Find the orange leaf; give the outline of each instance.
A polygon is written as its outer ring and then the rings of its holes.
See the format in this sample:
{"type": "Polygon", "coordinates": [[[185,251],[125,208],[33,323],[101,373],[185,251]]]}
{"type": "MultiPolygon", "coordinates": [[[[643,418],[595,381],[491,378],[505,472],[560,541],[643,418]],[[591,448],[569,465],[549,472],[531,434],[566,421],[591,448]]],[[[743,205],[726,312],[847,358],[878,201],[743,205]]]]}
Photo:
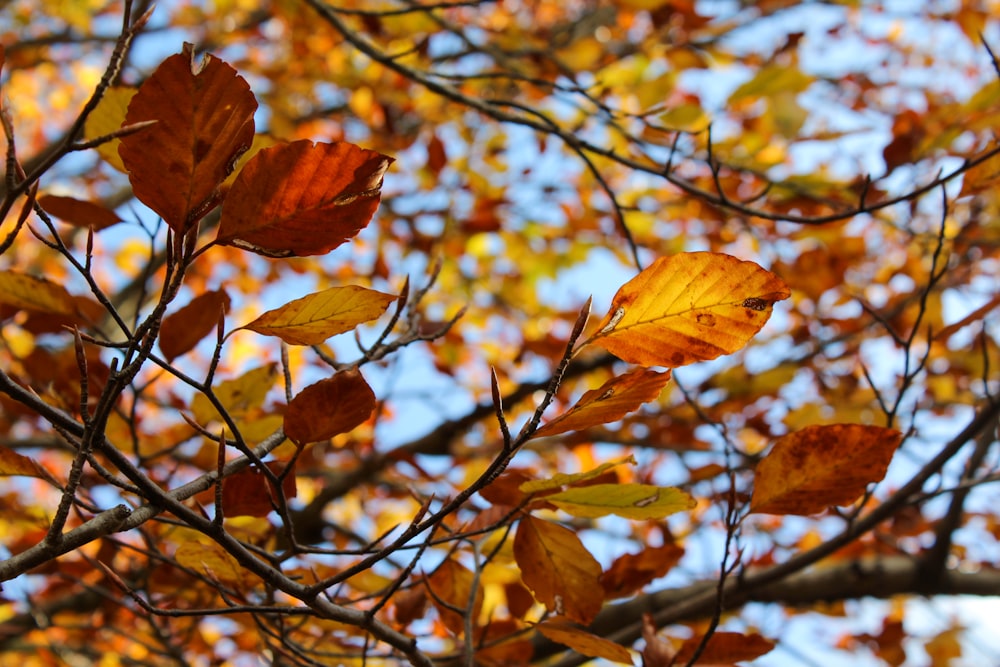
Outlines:
{"type": "MultiPolygon", "coordinates": [[[[279,505],[277,501],[278,489],[257,467],[244,469],[225,478],[222,485],[222,500],[223,514],[226,518],[241,516],[264,517],[279,505]]],[[[297,493],[296,479],[294,473],[290,473],[283,479],[280,493],[287,499],[296,497],[297,493]]],[[[271,461],[266,464],[279,477],[286,467],[284,463],[271,461]]]]}
{"type": "Polygon", "coordinates": [[[229,192],[224,203],[217,241],[271,257],[318,255],[328,252],[354,236],[367,225],[378,206],[383,175],[393,159],[379,153],[344,142],[312,144],[308,139],[263,149],[244,166],[229,192]]]}
{"type": "Polygon", "coordinates": [[[473,573],[455,560],[450,558],[443,561],[439,567],[424,581],[431,592],[430,596],[440,615],[443,624],[455,635],[464,635],[465,621],[464,614],[454,610],[469,610],[471,601],[471,611],[473,619],[478,617],[483,603],[482,588],[476,589],[473,600],[473,590],[475,583],[475,578],[473,573]]]}
{"type": "Polygon", "coordinates": [[[364,422],[374,410],[376,401],[373,392],[359,371],[351,370],[338,373],[332,377],[318,382],[305,388],[289,403],[284,416],[284,428],[286,436],[297,444],[320,441],[351,430],[364,422]]]}
{"type": "MultiPolygon", "coordinates": [[[[733,632],[715,632],[709,639],[704,649],[698,658],[697,665],[735,665],[736,662],[753,660],[771,651],[776,646],[773,642],[756,633],[745,635],[733,632]]],[[[679,650],[674,660],[675,665],[687,665],[702,641],[702,636],[687,639],[679,650]]]]}
{"type": "Polygon", "coordinates": [[[555,642],[568,647],[585,656],[596,658],[602,658],[615,662],[630,665],[634,664],[631,654],[625,647],[609,640],[586,631],[558,618],[554,618],[541,623],[535,626],[542,635],[555,642]]]}
{"type": "Polygon", "coordinates": [[[160,330],[158,345],[169,362],[194,348],[203,338],[218,327],[220,317],[230,309],[230,299],[222,289],[204,293],[194,298],[191,302],[174,313],[164,318],[160,330]]]}
{"type": "Polygon", "coordinates": [[[657,399],[670,377],[670,371],[662,373],[645,369],[636,369],[610,380],[597,389],[587,391],[574,406],[536,431],[532,437],[541,437],[550,436],[573,430],[579,430],[616,421],[638,408],[644,403],[657,399]]]}
{"type": "Polygon", "coordinates": [[[830,506],[850,504],[860,497],[868,484],[880,481],[884,476],[890,461],[903,436],[893,429],[854,424],[836,424],[811,426],[779,438],[771,451],[757,466],[750,511],[760,513],[806,515],[820,512],[830,506]]]}
{"type": "Polygon", "coordinates": [[[601,566],[585,547],[573,531],[553,523],[529,516],[521,519],[514,542],[513,551],[524,582],[532,591],[536,599],[554,613],[564,615],[577,622],[587,624],[596,616],[603,602],[603,594],[599,581],[601,566]]]}
{"type": "Polygon", "coordinates": [[[673,667],[677,653],[672,643],[658,634],[651,613],[644,613],[642,621],[642,634],[645,644],[641,654],[643,667],[673,667]]]}
{"type": "Polygon", "coordinates": [[[720,253],[694,252],[660,258],[621,288],[612,300],[610,311],[598,326],[598,332],[589,340],[624,360],[645,366],[661,366],[676,367],[734,352],[744,347],[769,319],[773,302],[788,298],[790,293],[783,280],[753,263],[720,253]]]}
{"type": "Polygon", "coordinates": [[[114,225],[122,221],[118,215],[101,205],[88,201],[80,200],[70,197],[50,195],[42,195],[37,200],[38,204],[50,214],[70,224],[80,227],[89,227],[97,231],[114,225]]]}
{"type": "Polygon", "coordinates": [[[609,569],[601,575],[600,581],[605,593],[606,599],[622,598],[632,595],[654,580],[667,574],[680,559],[684,552],[682,547],[672,544],[657,547],[647,547],[637,554],[625,554],[614,561],[609,569]]]}
{"type": "Polygon", "coordinates": [[[126,168],[136,197],[163,218],[174,231],[183,233],[217,204],[220,197],[218,186],[232,170],[234,162],[252,143],[254,132],[253,117],[257,103],[246,81],[228,64],[210,55],[195,64],[192,46],[186,44],[183,52],[167,58],[144,83],[131,100],[125,120],[126,125],[152,120],[158,121],[150,127],[122,138],[119,153],[126,168]]]}
{"type": "Polygon", "coordinates": [[[197,572],[206,574],[224,584],[230,585],[238,589],[243,587],[254,580],[253,575],[248,572],[240,565],[236,559],[216,543],[207,543],[190,541],[182,544],[175,553],[175,560],[181,565],[197,572]]]}
{"type": "Polygon", "coordinates": [[[71,315],[78,311],[72,295],[61,285],[44,279],[12,271],[0,271],[0,304],[22,309],[37,311],[50,314],[71,315]]]}
{"type": "Polygon", "coordinates": [[[357,286],[345,286],[332,288],[292,301],[281,307],[267,312],[242,328],[266,335],[273,335],[292,345],[317,345],[334,335],[348,331],[360,324],[378,318],[397,297],[357,286]]]}
{"type": "Polygon", "coordinates": [[[5,447],[0,447],[0,476],[25,476],[41,478],[50,481],[54,481],[53,477],[38,463],[34,460],[30,458],[17,453],[5,447]]]}

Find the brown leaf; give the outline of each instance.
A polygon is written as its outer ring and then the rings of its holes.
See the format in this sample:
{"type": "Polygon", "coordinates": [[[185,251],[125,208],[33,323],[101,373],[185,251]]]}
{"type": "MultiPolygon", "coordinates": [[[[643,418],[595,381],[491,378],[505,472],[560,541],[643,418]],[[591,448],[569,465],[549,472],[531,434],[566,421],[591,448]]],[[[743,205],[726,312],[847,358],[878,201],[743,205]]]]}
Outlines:
{"type": "Polygon", "coordinates": [[[625,554],[614,561],[609,569],[601,575],[600,581],[607,600],[625,597],[632,595],[654,580],[667,574],[685,553],[683,548],[672,543],[658,547],[648,547],[636,554],[625,554]]]}
{"type": "Polygon", "coordinates": [[[218,327],[220,318],[230,310],[230,299],[224,291],[217,290],[204,293],[194,298],[190,303],[163,319],[158,340],[159,347],[169,362],[194,348],[202,339],[218,327]]]}
{"type": "Polygon", "coordinates": [[[902,438],[901,434],[893,429],[855,424],[835,424],[810,426],[780,438],[756,468],[751,512],[761,513],[806,515],[820,512],[831,506],[851,504],[863,494],[867,485],[881,480],[902,438]]]}
{"type": "Polygon", "coordinates": [[[50,195],[41,195],[36,202],[51,215],[78,227],[91,228],[98,231],[119,223],[123,220],[112,211],[101,205],[93,202],[75,199],[71,197],[50,195]]]}
{"type": "Polygon", "coordinates": [[[270,257],[283,257],[325,254],[354,236],[368,224],[379,203],[383,175],[393,160],[385,155],[344,142],[315,144],[307,139],[263,149],[246,164],[235,181],[224,203],[217,241],[249,250],[270,257]]]}
{"type": "Polygon", "coordinates": [[[286,436],[295,443],[302,444],[329,439],[335,435],[349,431],[366,421],[375,408],[376,400],[373,392],[358,370],[338,372],[332,377],[318,382],[305,388],[289,403],[284,416],[284,428],[286,436]]]}
{"type": "Polygon", "coordinates": [[[574,532],[560,525],[529,516],[521,520],[516,533],[513,549],[515,559],[521,571],[522,579],[537,599],[553,613],[563,615],[576,622],[587,624],[596,616],[603,602],[603,592],[600,585],[601,566],[585,547],[574,532]]]}
{"type": "Polygon", "coordinates": [[[734,352],[744,347],[769,319],[773,302],[789,298],[790,292],[781,279],[754,263],[720,253],[692,252],[660,258],[619,289],[612,301],[610,310],[598,326],[598,332],[588,341],[600,346],[623,360],[640,365],[676,367],[734,352]]]}
{"type": "Polygon", "coordinates": [[[76,311],[76,304],[73,297],[63,286],[45,279],[13,271],[0,271],[0,303],[18,309],[23,309],[58,315],[73,315],[76,311]]]}
{"type": "Polygon", "coordinates": [[[609,640],[586,631],[564,620],[556,618],[539,623],[536,627],[539,632],[548,639],[571,648],[580,654],[595,658],[602,658],[615,662],[630,665],[634,664],[630,652],[623,646],[609,640]]]}
{"type": "Polygon", "coordinates": [[[6,447],[0,447],[0,476],[25,476],[41,478],[50,481],[54,481],[53,477],[49,474],[47,470],[34,460],[30,458],[17,453],[6,447]]]}
{"type": "MultiPolygon", "coordinates": [[[[278,499],[278,490],[272,481],[256,467],[244,469],[225,478],[222,485],[222,499],[223,515],[227,517],[248,516],[263,517],[279,506],[278,499]]],[[[297,485],[293,471],[283,478],[280,493],[287,499],[297,497],[297,485]]],[[[284,472],[286,463],[272,461],[266,464],[271,471],[280,476],[284,472]]]]}
{"type": "Polygon", "coordinates": [[[184,51],[166,59],[143,84],[130,102],[125,120],[126,125],[153,120],[158,121],[150,127],[122,138],[119,153],[126,168],[136,197],[163,218],[174,231],[183,233],[210,211],[219,201],[218,187],[230,172],[238,156],[250,147],[254,133],[254,113],[258,105],[246,81],[228,64],[210,55],[196,65],[192,46],[185,45],[184,51]]]}
{"type": "MultiPolygon", "coordinates": [[[[732,632],[715,632],[709,639],[704,649],[698,658],[696,665],[734,665],[738,662],[753,660],[771,651],[776,646],[773,642],[756,633],[744,634],[732,632]]],[[[702,641],[702,636],[687,639],[679,650],[674,660],[675,665],[686,665],[691,659],[702,641]]]]}
{"type": "Polygon", "coordinates": [[[642,636],[645,642],[645,646],[641,653],[643,667],[670,667],[674,665],[677,652],[672,643],[657,634],[657,630],[651,614],[645,613],[642,620],[642,636]]]}
{"type": "Polygon", "coordinates": [[[617,421],[629,413],[637,409],[644,403],[657,399],[670,377],[670,371],[660,372],[644,369],[635,369],[623,375],[613,378],[596,389],[587,391],[574,406],[537,430],[532,437],[543,437],[555,435],[573,430],[580,430],[617,421]]]}
{"type": "Polygon", "coordinates": [[[426,584],[430,592],[430,596],[445,626],[456,635],[463,635],[465,627],[465,613],[471,613],[474,619],[478,617],[483,603],[482,589],[478,587],[473,595],[475,580],[473,573],[455,560],[448,558],[426,579],[426,584]]]}

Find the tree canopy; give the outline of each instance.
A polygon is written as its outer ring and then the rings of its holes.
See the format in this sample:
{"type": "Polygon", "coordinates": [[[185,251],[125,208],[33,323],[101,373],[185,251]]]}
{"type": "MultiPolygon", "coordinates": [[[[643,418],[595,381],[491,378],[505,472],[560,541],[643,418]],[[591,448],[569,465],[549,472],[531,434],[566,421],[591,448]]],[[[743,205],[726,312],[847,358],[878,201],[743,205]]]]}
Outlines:
{"type": "Polygon", "coordinates": [[[936,667],[996,660],[954,617],[927,631],[911,620],[940,597],[1000,595],[999,329],[1000,203],[1000,28],[995,3],[973,0],[921,3],[647,0],[367,0],[61,1],[0,3],[0,90],[5,146],[0,225],[0,665],[577,665],[592,659],[641,665],[924,664],[936,667]],[[812,621],[837,628],[822,641],[801,639],[812,621]]]}

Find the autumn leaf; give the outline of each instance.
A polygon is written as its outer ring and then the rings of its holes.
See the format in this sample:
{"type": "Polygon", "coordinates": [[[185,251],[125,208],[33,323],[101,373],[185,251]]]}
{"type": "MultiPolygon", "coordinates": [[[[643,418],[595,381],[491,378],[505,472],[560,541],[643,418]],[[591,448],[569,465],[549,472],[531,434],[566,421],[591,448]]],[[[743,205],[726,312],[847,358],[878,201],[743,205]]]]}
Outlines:
{"type": "MultiPolygon", "coordinates": [[[[248,371],[239,377],[221,382],[218,386],[213,387],[213,393],[224,409],[231,415],[237,415],[262,404],[267,393],[275,384],[278,369],[276,364],[272,363],[248,371]]],[[[203,425],[221,417],[215,407],[205,394],[197,394],[191,404],[191,410],[196,420],[203,425]]]]}
{"type": "Polygon", "coordinates": [[[219,319],[230,309],[230,299],[223,290],[213,290],[200,295],[174,313],[165,317],[162,322],[158,342],[160,348],[167,360],[170,361],[194,348],[202,339],[219,326],[219,319]]]}
{"type": "Polygon", "coordinates": [[[292,301],[281,307],[267,312],[243,327],[261,334],[277,336],[290,345],[317,345],[334,335],[349,331],[358,325],[378,318],[397,297],[357,286],[332,288],[292,301]]]}
{"type": "Polygon", "coordinates": [[[37,200],[38,204],[50,214],[70,224],[80,227],[91,228],[97,231],[101,230],[121,222],[121,218],[112,211],[99,204],[64,196],[48,195],[40,195],[37,200]]]}
{"type": "Polygon", "coordinates": [[[348,432],[366,421],[374,410],[376,403],[374,393],[358,370],[341,371],[329,378],[308,386],[292,399],[285,412],[284,427],[286,436],[295,443],[302,444],[329,439],[335,435],[348,432]]]}
{"type": "Polygon", "coordinates": [[[425,581],[431,599],[437,609],[443,624],[453,633],[458,636],[465,635],[465,626],[464,615],[455,610],[464,610],[471,609],[472,617],[478,618],[483,602],[482,589],[475,589],[475,578],[473,572],[451,558],[446,558],[425,581]]]}
{"type": "Polygon", "coordinates": [[[660,258],[620,288],[612,301],[610,311],[598,326],[598,332],[588,341],[600,346],[623,360],[645,366],[677,367],[735,352],[745,346],[769,319],[773,302],[789,298],[790,292],[781,279],[753,263],[720,253],[694,252],[660,258]]]}
{"type": "Polygon", "coordinates": [[[902,438],[901,433],[892,429],[855,424],[835,424],[810,426],[780,438],[756,468],[753,494],[750,509],[756,513],[808,515],[820,512],[831,506],[851,504],[865,492],[867,485],[881,480],[902,438]]]}
{"type": "MultiPolygon", "coordinates": [[[[223,515],[228,518],[240,516],[264,517],[279,506],[278,499],[278,490],[272,481],[256,467],[241,470],[225,478],[222,484],[222,501],[223,515]]],[[[280,492],[286,500],[297,496],[297,485],[294,473],[289,473],[283,478],[280,492]]],[[[271,461],[266,464],[272,472],[279,476],[285,472],[285,463],[271,461]]]]}
{"type": "Polygon", "coordinates": [[[637,409],[644,403],[657,399],[670,377],[670,372],[660,372],[644,369],[635,369],[623,375],[611,379],[596,389],[587,391],[574,406],[537,430],[532,437],[547,437],[573,430],[580,430],[617,421],[629,413],[637,409]]]}
{"type": "Polygon", "coordinates": [[[217,242],[242,248],[270,257],[283,257],[325,254],[354,236],[367,225],[378,206],[383,175],[393,160],[385,155],[344,142],[315,144],[307,139],[263,149],[244,166],[229,192],[223,207],[217,242]]]}
{"type": "Polygon", "coordinates": [[[613,514],[624,518],[638,520],[663,518],[677,512],[692,509],[696,504],[693,498],[685,492],[675,488],[633,483],[631,484],[598,484],[574,488],[544,497],[546,501],[574,516],[586,518],[594,518],[613,514]]]}
{"type": "Polygon", "coordinates": [[[658,547],[646,547],[637,554],[625,554],[616,559],[608,570],[601,575],[601,584],[608,600],[632,595],[654,580],[666,575],[677,563],[684,554],[684,548],[674,544],[668,544],[658,547]]]}
{"type": "Polygon", "coordinates": [[[558,473],[549,478],[542,480],[533,480],[521,482],[518,489],[524,493],[535,493],[558,489],[594,479],[623,464],[637,465],[634,456],[630,455],[623,458],[607,462],[585,472],[568,474],[558,473]]]}
{"type": "Polygon", "coordinates": [[[59,315],[73,315],[76,311],[76,305],[73,296],[62,286],[48,280],[9,270],[0,272],[0,304],[19,309],[24,309],[59,315]]]}
{"type": "Polygon", "coordinates": [[[29,457],[24,456],[13,451],[6,447],[0,446],[0,476],[24,476],[40,478],[51,482],[55,481],[48,471],[37,462],[29,457]]]}
{"type": "Polygon", "coordinates": [[[634,664],[631,654],[625,647],[609,640],[586,631],[563,619],[557,617],[538,624],[534,627],[543,635],[550,640],[568,647],[583,655],[594,658],[602,658],[613,662],[630,665],[634,664]]]}
{"type": "MultiPolygon", "coordinates": [[[[93,112],[88,116],[84,126],[84,138],[89,141],[111,134],[119,130],[125,121],[129,104],[138,89],[128,87],[116,86],[110,86],[104,93],[93,112]]],[[[100,145],[96,149],[101,157],[119,171],[123,173],[127,171],[118,151],[121,140],[116,138],[100,145]]]]}
{"type": "Polygon", "coordinates": [[[178,564],[199,573],[206,574],[224,584],[239,588],[247,585],[253,578],[235,559],[218,544],[206,542],[188,541],[180,545],[175,554],[175,558],[178,564]]]}
{"type": "Polygon", "coordinates": [[[149,77],[130,101],[125,120],[126,125],[153,120],[157,121],[153,126],[121,138],[119,153],[128,173],[136,197],[163,218],[175,232],[184,233],[217,204],[220,197],[218,186],[232,170],[235,161],[252,143],[257,102],[247,83],[232,67],[210,54],[196,64],[193,48],[187,44],[183,52],[167,58],[149,77]]]}
{"type": "MultiPolygon", "coordinates": [[[[734,665],[738,662],[751,661],[769,652],[775,647],[775,643],[756,633],[744,634],[733,632],[714,632],[709,638],[696,663],[700,665],[734,665]]],[[[685,640],[674,659],[674,665],[686,665],[694,656],[695,652],[703,641],[702,635],[685,640]]]]}
{"type": "Polygon", "coordinates": [[[603,601],[603,594],[599,581],[601,566],[583,545],[576,533],[562,526],[530,516],[521,519],[514,541],[514,556],[525,584],[533,593],[536,599],[547,607],[552,613],[563,615],[574,621],[584,624],[589,623],[600,609],[603,601]]]}

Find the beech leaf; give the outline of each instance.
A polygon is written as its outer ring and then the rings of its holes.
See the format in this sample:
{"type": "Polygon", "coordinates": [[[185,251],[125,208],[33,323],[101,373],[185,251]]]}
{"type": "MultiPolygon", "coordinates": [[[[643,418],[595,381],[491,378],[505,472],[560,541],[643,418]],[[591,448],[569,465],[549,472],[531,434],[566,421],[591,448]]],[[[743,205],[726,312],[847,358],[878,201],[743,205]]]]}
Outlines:
{"type": "Polygon", "coordinates": [[[355,369],[341,372],[307,387],[291,400],[286,410],[284,420],[284,430],[287,437],[298,445],[329,439],[338,434],[348,432],[366,421],[374,410],[376,403],[374,393],[359,371],[355,369]]]}
{"type": "Polygon", "coordinates": [[[168,58],[153,72],[130,101],[125,120],[126,125],[153,120],[158,121],[148,128],[121,138],[119,153],[128,172],[135,196],[164,219],[175,232],[183,233],[212,209],[221,197],[218,187],[231,171],[236,160],[252,143],[257,102],[246,81],[228,64],[209,54],[196,65],[192,46],[185,45],[184,51],[168,58]]]}
{"type": "Polygon", "coordinates": [[[292,301],[276,309],[267,312],[243,327],[261,334],[277,336],[290,345],[317,345],[334,335],[349,331],[358,325],[378,318],[397,297],[357,286],[345,286],[332,288],[292,301]]]}
{"type": "Polygon", "coordinates": [[[344,142],[315,144],[307,139],[262,149],[243,167],[232,186],[224,203],[217,239],[218,243],[236,246],[269,257],[283,257],[325,254],[354,236],[369,223],[379,203],[383,175],[393,160],[385,155],[344,142]]]}
{"type": "Polygon", "coordinates": [[[617,558],[601,577],[601,583],[607,600],[633,595],[657,578],[664,576],[677,564],[684,553],[684,548],[671,543],[657,547],[646,547],[637,554],[625,554],[617,558]]]}
{"type": "Polygon", "coordinates": [[[63,286],[45,279],[13,271],[0,271],[0,303],[18,309],[23,309],[58,315],[73,315],[77,309],[75,299],[63,286]]]}
{"type": "Polygon", "coordinates": [[[631,654],[628,649],[621,645],[586,631],[558,618],[554,618],[545,621],[535,626],[540,633],[550,640],[568,647],[583,655],[594,658],[602,658],[615,662],[630,665],[634,664],[631,654]]]}
{"type": "Polygon", "coordinates": [[[424,581],[430,592],[430,597],[438,611],[442,622],[455,635],[464,635],[465,621],[464,616],[456,611],[468,609],[475,588],[475,598],[473,602],[473,618],[478,618],[483,602],[483,588],[476,588],[476,578],[472,571],[449,557],[424,581]]]}
{"type": "MultiPolygon", "coordinates": [[[[237,378],[221,382],[218,386],[213,387],[213,393],[226,411],[233,417],[261,405],[267,394],[274,385],[277,377],[278,367],[274,362],[265,366],[250,370],[237,378]]],[[[221,417],[212,403],[204,394],[199,393],[192,399],[191,410],[196,420],[203,425],[221,417]]]]}
{"type": "Polygon", "coordinates": [[[856,424],[811,425],[778,439],[769,453],[757,465],[750,510],[757,513],[806,515],[818,513],[831,506],[852,504],[865,492],[867,485],[882,480],[903,435],[894,429],[856,424]]]}
{"type": "Polygon", "coordinates": [[[37,200],[38,204],[51,215],[75,226],[86,228],[88,227],[98,231],[116,224],[123,220],[112,211],[99,204],[64,196],[48,195],[40,195],[37,200]]]}
{"type": "MultiPolygon", "coordinates": [[[[111,86],[105,91],[93,112],[88,115],[84,127],[84,138],[89,141],[111,134],[120,129],[125,120],[129,104],[138,89],[127,87],[111,86]]],[[[117,170],[123,173],[127,171],[118,151],[121,140],[116,138],[97,146],[96,150],[101,157],[117,170]]]]}
{"type": "Polygon", "coordinates": [[[613,514],[624,518],[637,520],[660,519],[680,511],[692,509],[696,503],[692,497],[680,489],[633,483],[631,484],[598,484],[573,488],[545,497],[546,501],[574,516],[585,518],[594,518],[613,514]]]}
{"type": "Polygon", "coordinates": [[[563,615],[578,623],[587,624],[596,616],[603,602],[603,591],[598,580],[602,571],[599,563],[584,546],[575,532],[556,524],[528,516],[520,520],[514,542],[513,551],[522,579],[538,601],[543,604],[553,613],[563,615]]]}
{"type": "Polygon", "coordinates": [[[629,456],[602,464],[589,471],[569,474],[559,473],[550,478],[543,480],[533,480],[521,483],[519,487],[520,492],[533,493],[557,489],[593,479],[618,466],[625,464],[637,465],[634,456],[629,456]]]}
{"type": "MultiPolygon", "coordinates": [[[[272,481],[256,467],[249,467],[224,478],[222,485],[222,499],[223,515],[228,518],[240,516],[264,517],[278,506],[278,490],[272,481]]],[[[297,493],[296,477],[292,472],[283,477],[280,493],[287,499],[296,497],[297,493]]],[[[287,463],[272,461],[265,464],[277,475],[283,473],[287,463]]]]}
{"type": "Polygon", "coordinates": [[[165,317],[162,322],[158,342],[160,349],[169,362],[194,348],[201,340],[218,327],[220,317],[230,309],[230,299],[222,289],[205,293],[196,297],[189,303],[174,313],[165,317]]]}
{"type": "Polygon", "coordinates": [[[50,481],[54,481],[53,477],[35,460],[17,453],[6,447],[0,447],[0,476],[25,476],[41,478],[50,481]]]}
{"type": "Polygon", "coordinates": [[[710,360],[742,349],[769,319],[773,302],[789,298],[791,292],[781,279],[754,263],[720,253],[694,252],[660,258],[619,289],[608,313],[598,326],[598,332],[588,341],[600,346],[625,361],[645,366],[678,367],[699,361],[710,360]]]}
{"type": "Polygon", "coordinates": [[[613,378],[596,389],[587,391],[574,406],[537,430],[532,437],[542,437],[551,436],[573,430],[582,430],[590,427],[618,421],[627,414],[637,409],[644,403],[657,399],[670,378],[670,372],[658,372],[646,369],[635,369],[621,376],[613,378]]]}
{"type": "Polygon", "coordinates": [[[175,558],[178,564],[197,572],[206,574],[222,583],[239,589],[253,581],[253,576],[242,567],[235,558],[217,544],[205,542],[187,541],[180,545],[175,554],[175,558]]]}
{"type": "MultiPolygon", "coordinates": [[[[775,643],[756,633],[744,634],[733,632],[716,631],[710,636],[701,653],[696,664],[703,665],[734,665],[738,662],[751,661],[769,652],[775,647],[775,643]]],[[[696,636],[686,640],[678,651],[674,661],[674,665],[686,665],[694,656],[696,651],[703,641],[703,636],[696,636]]]]}

